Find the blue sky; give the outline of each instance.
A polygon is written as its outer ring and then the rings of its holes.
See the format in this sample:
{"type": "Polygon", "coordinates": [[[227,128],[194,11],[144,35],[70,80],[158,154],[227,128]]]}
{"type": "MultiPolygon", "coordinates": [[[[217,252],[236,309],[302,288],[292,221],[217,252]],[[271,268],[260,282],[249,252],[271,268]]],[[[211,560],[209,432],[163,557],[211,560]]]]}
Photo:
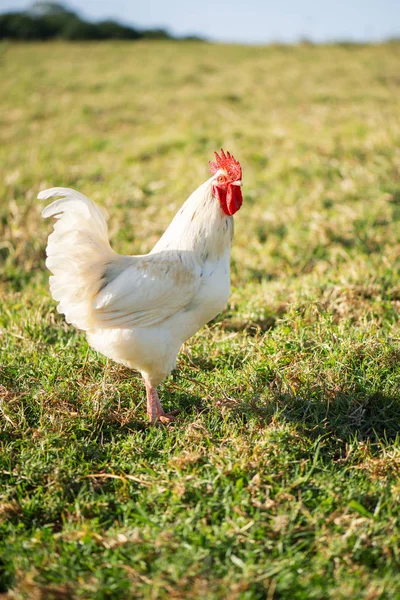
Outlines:
{"type": "MultiPolygon", "coordinates": [[[[152,27],[164,27],[176,35],[195,34],[203,35],[213,40],[252,43],[265,43],[273,41],[290,42],[306,38],[317,42],[334,40],[377,41],[390,37],[400,37],[400,0],[228,0],[142,0],[138,2],[131,0],[72,0],[66,4],[88,19],[95,20],[111,18],[143,28],[152,27]]],[[[0,12],[24,9],[33,3],[25,0],[0,0],[0,12]]]]}

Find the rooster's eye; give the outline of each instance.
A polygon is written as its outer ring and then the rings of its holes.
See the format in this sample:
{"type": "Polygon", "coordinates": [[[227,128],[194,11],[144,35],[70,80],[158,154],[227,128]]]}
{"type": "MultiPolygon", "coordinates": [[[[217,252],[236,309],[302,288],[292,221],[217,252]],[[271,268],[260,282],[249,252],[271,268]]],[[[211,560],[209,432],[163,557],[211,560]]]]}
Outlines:
{"type": "Polygon", "coordinates": [[[225,183],[226,180],[224,176],[222,175],[220,175],[217,180],[219,184],[220,183],[225,183]]]}

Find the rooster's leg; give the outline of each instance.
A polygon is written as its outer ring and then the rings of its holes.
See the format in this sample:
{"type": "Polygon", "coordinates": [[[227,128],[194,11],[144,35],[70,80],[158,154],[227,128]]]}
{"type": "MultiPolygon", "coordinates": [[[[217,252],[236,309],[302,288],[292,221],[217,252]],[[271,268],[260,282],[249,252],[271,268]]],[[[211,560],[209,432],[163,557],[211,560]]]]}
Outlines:
{"type": "Polygon", "coordinates": [[[158,421],[165,422],[169,422],[173,420],[173,416],[168,414],[164,412],[163,408],[159,399],[158,393],[156,388],[151,386],[145,379],[146,392],[147,394],[147,412],[149,419],[150,423],[154,424],[158,421]]]}

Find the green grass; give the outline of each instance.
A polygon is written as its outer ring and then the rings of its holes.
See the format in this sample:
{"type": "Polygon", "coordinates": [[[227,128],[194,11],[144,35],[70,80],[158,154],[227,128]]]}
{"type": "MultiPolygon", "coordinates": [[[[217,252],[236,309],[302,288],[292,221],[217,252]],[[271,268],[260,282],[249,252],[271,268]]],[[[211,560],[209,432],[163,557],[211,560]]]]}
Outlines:
{"type": "Polygon", "coordinates": [[[0,410],[1,414],[0,503],[1,591],[14,599],[227,599],[231,600],[400,599],[400,362],[400,81],[399,77],[400,43],[377,46],[248,47],[187,43],[1,45],[0,50],[2,93],[0,97],[0,410]],[[235,154],[243,166],[244,204],[237,216],[232,261],[232,294],[226,311],[189,341],[179,356],[178,369],[160,388],[166,409],[181,409],[173,426],[148,427],[141,377],[89,350],[83,334],[66,325],[49,294],[43,253],[51,225],[41,220],[37,191],[53,185],[72,186],[93,198],[107,214],[113,248],[124,254],[148,252],[188,194],[208,177],[207,162],[221,146],[235,154]]]}

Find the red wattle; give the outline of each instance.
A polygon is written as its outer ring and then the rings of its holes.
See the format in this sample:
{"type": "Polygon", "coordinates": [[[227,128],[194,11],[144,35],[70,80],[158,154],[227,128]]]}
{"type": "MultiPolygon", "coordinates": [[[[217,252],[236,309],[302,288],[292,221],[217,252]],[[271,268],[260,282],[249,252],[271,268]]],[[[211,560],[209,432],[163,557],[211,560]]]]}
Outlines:
{"type": "Polygon", "coordinates": [[[230,215],[232,215],[239,210],[242,204],[243,200],[242,196],[241,187],[237,185],[228,185],[227,198],[227,207],[230,215]]]}
{"type": "Polygon", "coordinates": [[[213,190],[219,201],[222,209],[226,215],[231,216],[240,209],[243,200],[240,186],[228,184],[228,186],[226,187],[213,186],[213,190]]]}

